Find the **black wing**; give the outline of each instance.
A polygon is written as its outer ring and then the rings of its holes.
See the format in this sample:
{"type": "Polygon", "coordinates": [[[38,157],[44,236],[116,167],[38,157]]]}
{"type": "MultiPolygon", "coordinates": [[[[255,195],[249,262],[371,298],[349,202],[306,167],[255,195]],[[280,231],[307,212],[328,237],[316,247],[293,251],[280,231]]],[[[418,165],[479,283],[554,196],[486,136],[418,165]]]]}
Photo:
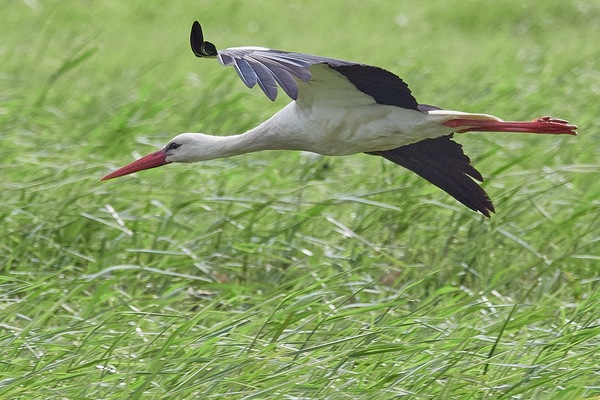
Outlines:
{"type": "Polygon", "coordinates": [[[359,64],[350,65],[331,66],[332,69],[342,74],[358,89],[362,92],[374,98],[377,103],[382,104],[395,106],[413,110],[422,111],[407,85],[400,77],[388,71],[381,68],[359,64]]]}
{"type": "Polygon", "coordinates": [[[473,179],[483,182],[483,177],[470,163],[470,158],[463,153],[461,145],[451,140],[452,134],[433,139],[428,139],[412,144],[387,151],[372,152],[368,154],[381,156],[395,163],[411,170],[448,193],[460,202],[471,209],[480,212],[487,217],[490,217],[490,213],[496,211],[488,195],[473,179]]]}
{"type": "MultiPolygon", "coordinates": [[[[312,78],[311,66],[318,64],[326,64],[334,71],[342,75],[361,92],[373,98],[377,103],[397,106],[420,111],[417,102],[406,84],[395,74],[380,68],[348,61],[299,53],[281,51],[258,47],[245,47],[231,48],[219,51],[212,43],[205,41],[200,24],[196,20],[193,24],[190,37],[190,42],[192,50],[197,57],[215,57],[225,66],[233,66],[242,81],[250,88],[258,84],[269,99],[275,100],[279,86],[292,100],[297,100],[299,93],[298,83],[307,82],[312,78]]],[[[316,92],[319,88],[313,88],[316,92]]]]}

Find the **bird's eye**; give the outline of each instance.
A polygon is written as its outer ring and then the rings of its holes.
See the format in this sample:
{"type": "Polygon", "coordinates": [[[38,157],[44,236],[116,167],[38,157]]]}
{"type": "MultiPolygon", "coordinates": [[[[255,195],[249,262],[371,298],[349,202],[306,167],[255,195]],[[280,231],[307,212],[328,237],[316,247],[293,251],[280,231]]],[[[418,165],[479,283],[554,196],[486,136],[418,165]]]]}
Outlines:
{"type": "Polygon", "coordinates": [[[168,145],[166,150],[168,151],[177,149],[178,148],[182,145],[181,144],[174,142],[173,142],[168,145]]]}

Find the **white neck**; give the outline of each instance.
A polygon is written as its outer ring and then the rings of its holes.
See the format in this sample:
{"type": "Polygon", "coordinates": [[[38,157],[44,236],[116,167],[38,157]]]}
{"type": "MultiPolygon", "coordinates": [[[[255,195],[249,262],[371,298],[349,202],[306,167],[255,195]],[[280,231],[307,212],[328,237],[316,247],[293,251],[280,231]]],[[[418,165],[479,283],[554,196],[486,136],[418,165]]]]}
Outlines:
{"type": "Polygon", "coordinates": [[[199,133],[186,133],[179,135],[172,140],[176,142],[184,140],[190,142],[191,146],[184,145],[167,160],[171,162],[195,162],[227,157],[265,150],[305,150],[301,137],[296,127],[297,125],[292,103],[258,126],[242,134],[227,136],[216,136],[199,133]]]}
{"type": "Polygon", "coordinates": [[[210,136],[211,140],[215,146],[215,158],[223,158],[242,154],[267,150],[295,150],[293,142],[292,144],[284,140],[292,135],[287,133],[285,127],[280,124],[269,123],[272,120],[268,120],[258,126],[243,133],[235,135],[225,136],[210,136]]]}

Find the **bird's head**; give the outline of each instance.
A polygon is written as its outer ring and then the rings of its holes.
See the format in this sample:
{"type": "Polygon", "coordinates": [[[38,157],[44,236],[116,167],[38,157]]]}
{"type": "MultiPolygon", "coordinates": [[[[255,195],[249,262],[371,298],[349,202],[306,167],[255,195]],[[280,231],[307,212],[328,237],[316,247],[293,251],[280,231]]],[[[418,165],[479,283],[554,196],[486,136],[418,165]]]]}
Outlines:
{"type": "Polygon", "coordinates": [[[102,181],[130,174],[136,172],[157,167],[174,162],[194,162],[206,160],[214,158],[211,154],[214,147],[213,144],[216,138],[208,135],[197,133],[183,133],[176,136],[172,139],[161,149],[145,156],[99,179],[102,181]]]}

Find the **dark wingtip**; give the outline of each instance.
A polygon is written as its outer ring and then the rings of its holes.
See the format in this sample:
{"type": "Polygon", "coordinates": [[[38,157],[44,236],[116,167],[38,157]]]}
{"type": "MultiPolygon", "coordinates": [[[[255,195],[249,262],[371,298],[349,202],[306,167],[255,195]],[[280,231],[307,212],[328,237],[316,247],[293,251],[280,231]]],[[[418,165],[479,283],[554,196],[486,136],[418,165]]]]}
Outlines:
{"type": "Polygon", "coordinates": [[[217,55],[217,50],[214,44],[211,43],[204,40],[203,34],[201,26],[198,21],[195,21],[192,26],[190,37],[190,42],[191,48],[194,54],[198,57],[209,57],[217,55]]]}
{"type": "Polygon", "coordinates": [[[491,200],[487,195],[486,193],[486,197],[483,201],[483,204],[479,205],[474,211],[478,211],[486,217],[491,219],[491,214],[496,212],[495,208],[491,200]]]}

